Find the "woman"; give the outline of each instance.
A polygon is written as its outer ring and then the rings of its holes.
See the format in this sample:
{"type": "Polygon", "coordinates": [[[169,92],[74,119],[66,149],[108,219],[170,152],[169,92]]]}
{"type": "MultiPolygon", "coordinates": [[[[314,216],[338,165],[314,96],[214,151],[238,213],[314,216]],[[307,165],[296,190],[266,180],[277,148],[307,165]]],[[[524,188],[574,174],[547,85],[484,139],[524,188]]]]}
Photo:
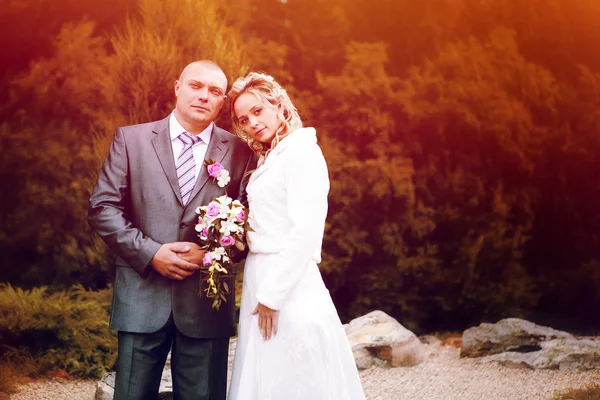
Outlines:
{"type": "Polygon", "coordinates": [[[326,216],[329,185],[327,168],[313,128],[303,128],[299,115],[284,89],[268,75],[251,73],[234,83],[229,94],[234,129],[238,135],[245,139],[260,158],[258,167],[250,176],[247,188],[250,212],[249,221],[254,232],[248,232],[249,252],[245,265],[239,333],[229,396],[229,400],[287,400],[291,399],[340,400],[364,399],[361,383],[348,341],[329,293],[324,284],[318,268],[326,216]]]}

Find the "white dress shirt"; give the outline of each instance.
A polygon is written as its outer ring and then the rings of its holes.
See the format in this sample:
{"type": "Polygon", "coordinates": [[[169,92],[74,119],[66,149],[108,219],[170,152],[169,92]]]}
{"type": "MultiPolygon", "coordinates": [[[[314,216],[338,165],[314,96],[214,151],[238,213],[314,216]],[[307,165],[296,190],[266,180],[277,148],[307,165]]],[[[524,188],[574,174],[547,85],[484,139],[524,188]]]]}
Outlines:
{"type": "MultiPolygon", "coordinates": [[[[195,179],[197,179],[201,168],[205,166],[203,164],[206,153],[211,137],[214,124],[211,122],[207,128],[197,135],[201,140],[192,146],[192,150],[195,163],[195,179]]],[[[178,138],[180,134],[186,131],[177,120],[174,112],[172,112],[169,119],[169,129],[172,147],[175,163],[177,166],[177,160],[184,146],[183,142],[178,138]]]]}

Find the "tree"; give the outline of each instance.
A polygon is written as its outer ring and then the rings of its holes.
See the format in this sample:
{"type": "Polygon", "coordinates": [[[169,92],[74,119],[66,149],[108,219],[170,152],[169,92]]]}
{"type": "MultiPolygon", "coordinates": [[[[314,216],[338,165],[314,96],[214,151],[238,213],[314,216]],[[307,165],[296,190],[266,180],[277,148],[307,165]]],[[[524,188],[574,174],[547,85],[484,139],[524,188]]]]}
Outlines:
{"type": "Polygon", "coordinates": [[[547,145],[561,134],[556,128],[559,94],[559,88],[550,72],[526,60],[519,52],[513,31],[497,28],[484,43],[474,38],[445,46],[438,56],[411,70],[400,94],[403,112],[404,135],[398,137],[406,146],[415,164],[417,204],[430,212],[433,230],[412,244],[412,249],[422,249],[416,254],[431,252],[439,265],[432,263],[427,273],[411,276],[414,282],[419,276],[429,277],[421,293],[437,296],[428,300],[423,296],[414,309],[437,316],[445,315],[460,326],[485,316],[498,317],[508,308],[534,308],[538,297],[532,278],[524,262],[524,254],[531,236],[539,194],[536,179],[547,145]]]}
{"type": "Polygon", "coordinates": [[[364,302],[368,308],[389,304],[378,300],[380,296],[394,297],[393,304],[403,301],[390,291],[383,290],[374,296],[366,295],[374,280],[384,281],[407,250],[403,235],[412,223],[415,203],[412,161],[406,157],[402,146],[389,141],[395,129],[394,117],[395,95],[399,81],[387,75],[384,68],[387,58],[384,46],[380,43],[352,43],[346,47],[346,62],[339,75],[317,74],[318,87],[314,92],[305,94],[299,102],[311,111],[329,167],[331,185],[328,220],[324,243],[323,269],[343,318],[354,316],[357,310],[349,308],[353,301],[364,302]]]}
{"type": "Polygon", "coordinates": [[[139,17],[130,17],[123,28],[105,38],[95,34],[94,24],[88,21],[66,25],[56,39],[53,57],[38,60],[31,65],[31,70],[15,79],[11,87],[10,120],[0,128],[0,141],[10,156],[3,159],[2,204],[7,212],[0,217],[3,228],[0,239],[5,268],[0,279],[26,285],[45,284],[66,285],[81,282],[88,286],[106,286],[109,258],[105,247],[86,224],[87,202],[109,143],[118,126],[163,118],[172,110],[174,102],[173,84],[182,68],[191,61],[207,58],[218,62],[230,76],[242,74],[247,67],[237,32],[224,24],[218,9],[211,1],[164,2],[157,0],[141,0],[139,17]],[[105,51],[107,41],[112,51],[105,51]]]}

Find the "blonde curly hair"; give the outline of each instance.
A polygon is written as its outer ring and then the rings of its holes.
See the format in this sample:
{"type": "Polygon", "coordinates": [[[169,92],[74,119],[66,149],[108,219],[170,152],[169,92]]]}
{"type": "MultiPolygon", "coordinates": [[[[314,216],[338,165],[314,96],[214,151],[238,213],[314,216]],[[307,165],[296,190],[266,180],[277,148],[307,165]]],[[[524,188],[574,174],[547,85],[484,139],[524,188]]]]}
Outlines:
{"type": "Polygon", "coordinates": [[[284,138],[289,134],[297,129],[302,127],[302,122],[297,110],[291,101],[286,91],[276,82],[272,76],[266,74],[255,72],[251,72],[247,76],[239,78],[234,82],[228,95],[234,133],[246,141],[252,150],[260,157],[264,160],[272,149],[284,138]],[[242,94],[249,92],[255,94],[263,104],[269,103],[274,106],[280,106],[277,117],[281,122],[271,143],[267,144],[256,141],[248,134],[244,132],[235,116],[234,104],[242,94]]]}

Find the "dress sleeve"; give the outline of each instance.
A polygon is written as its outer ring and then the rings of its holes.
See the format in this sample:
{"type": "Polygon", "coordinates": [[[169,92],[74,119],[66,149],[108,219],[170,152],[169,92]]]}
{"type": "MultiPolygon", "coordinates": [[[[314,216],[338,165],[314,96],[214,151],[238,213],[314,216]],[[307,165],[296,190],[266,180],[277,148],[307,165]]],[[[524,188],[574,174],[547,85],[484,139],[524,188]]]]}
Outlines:
{"type": "Polygon", "coordinates": [[[262,304],[272,309],[280,309],[282,305],[305,271],[314,255],[320,248],[324,231],[327,208],[327,197],[329,189],[329,182],[327,166],[321,150],[317,144],[309,144],[286,150],[284,168],[286,196],[286,202],[285,206],[287,217],[290,222],[290,228],[287,235],[283,241],[282,249],[273,262],[273,267],[259,285],[257,293],[257,300],[262,304]]]}

